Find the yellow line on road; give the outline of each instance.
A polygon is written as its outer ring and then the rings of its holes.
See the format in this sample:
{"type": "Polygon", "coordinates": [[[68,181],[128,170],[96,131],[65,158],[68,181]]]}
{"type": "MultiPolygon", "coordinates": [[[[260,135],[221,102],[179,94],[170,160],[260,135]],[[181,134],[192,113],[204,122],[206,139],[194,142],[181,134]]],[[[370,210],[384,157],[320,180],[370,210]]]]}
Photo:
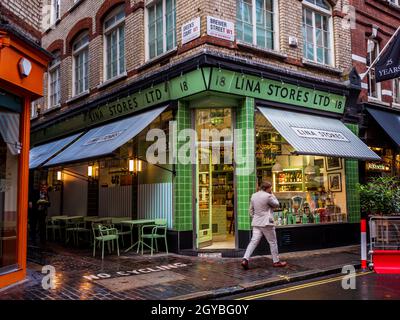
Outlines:
{"type": "MultiPolygon", "coordinates": [[[[234,300],[252,300],[266,297],[270,296],[289,292],[302,289],[325,284],[333,282],[342,280],[344,277],[348,277],[350,275],[343,275],[338,277],[322,280],[312,282],[287,288],[271,291],[254,295],[244,297],[236,299],[234,300]]],[[[370,272],[365,272],[356,274],[355,276],[364,276],[373,273],[372,271],[368,271],[370,272]]]]}

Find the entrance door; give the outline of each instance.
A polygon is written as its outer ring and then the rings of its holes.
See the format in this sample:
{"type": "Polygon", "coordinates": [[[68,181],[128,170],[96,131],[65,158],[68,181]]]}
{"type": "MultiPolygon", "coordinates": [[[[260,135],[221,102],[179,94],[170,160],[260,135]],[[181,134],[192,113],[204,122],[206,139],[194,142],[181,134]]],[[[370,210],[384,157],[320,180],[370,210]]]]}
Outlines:
{"type": "Polygon", "coordinates": [[[219,108],[217,109],[199,109],[195,111],[197,138],[198,136],[197,147],[196,194],[196,209],[197,243],[197,248],[220,249],[235,248],[234,227],[234,184],[233,180],[234,176],[233,163],[233,145],[232,120],[231,109],[225,108],[219,108]]]}

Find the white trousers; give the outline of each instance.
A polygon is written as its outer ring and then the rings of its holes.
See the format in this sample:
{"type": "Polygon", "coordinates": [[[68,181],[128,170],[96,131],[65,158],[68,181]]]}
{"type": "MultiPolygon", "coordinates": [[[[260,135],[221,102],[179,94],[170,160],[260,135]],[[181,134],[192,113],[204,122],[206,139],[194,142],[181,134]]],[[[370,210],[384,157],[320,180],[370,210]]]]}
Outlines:
{"type": "Polygon", "coordinates": [[[245,253],[244,258],[248,260],[258,245],[261,239],[264,235],[269,244],[272,257],[274,263],[279,261],[278,249],[276,235],[275,230],[275,226],[266,226],[264,227],[253,227],[253,231],[252,238],[247,248],[245,253]]]}

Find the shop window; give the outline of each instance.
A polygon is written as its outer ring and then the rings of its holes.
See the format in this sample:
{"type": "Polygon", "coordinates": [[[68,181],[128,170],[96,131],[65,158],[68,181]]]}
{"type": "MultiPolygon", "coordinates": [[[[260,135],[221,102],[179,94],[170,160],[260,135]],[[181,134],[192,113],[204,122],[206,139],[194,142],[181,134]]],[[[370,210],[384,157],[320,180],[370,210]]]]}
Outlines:
{"type": "Polygon", "coordinates": [[[126,68],[125,63],[125,15],[124,6],[119,6],[108,15],[105,20],[104,23],[105,51],[105,78],[108,80],[116,77],[123,74],[126,68]]]}
{"type": "Polygon", "coordinates": [[[273,127],[267,119],[257,112],[256,117],[256,157],[257,179],[258,186],[263,181],[270,181],[273,185],[273,190],[280,203],[280,207],[275,211],[274,216],[276,225],[292,225],[326,223],[339,223],[347,221],[347,211],[344,160],[340,158],[321,156],[304,155],[298,156],[293,154],[293,149],[273,127]]]}
{"type": "MultiPolygon", "coordinates": [[[[372,98],[379,99],[381,99],[381,84],[376,82],[375,73],[375,68],[371,68],[369,73],[368,74],[368,96],[372,98]]],[[[366,67],[368,68],[375,60],[379,54],[379,44],[378,42],[374,40],[368,39],[367,46],[368,47],[367,52],[368,50],[367,62],[366,67]]]]}
{"type": "Polygon", "coordinates": [[[236,31],[238,40],[263,48],[274,50],[277,46],[276,36],[277,24],[277,1],[273,0],[237,0],[237,16],[236,31]]]}
{"type": "Polygon", "coordinates": [[[327,1],[323,0],[303,0],[303,40],[304,44],[303,49],[303,55],[305,59],[319,63],[329,65],[333,65],[333,58],[332,19],[331,8],[327,1]]]}
{"type": "Polygon", "coordinates": [[[78,95],[85,92],[89,89],[88,82],[88,72],[89,50],[89,36],[87,32],[85,32],[77,38],[73,45],[73,73],[74,91],[74,95],[78,95]]]}
{"type": "Polygon", "coordinates": [[[50,109],[59,106],[60,104],[61,97],[60,92],[60,69],[61,63],[60,54],[61,53],[58,52],[54,53],[55,57],[52,61],[49,66],[48,75],[49,89],[49,95],[48,108],[50,109]]]}
{"type": "Polygon", "coordinates": [[[393,102],[399,104],[400,104],[400,79],[398,78],[393,80],[393,102]]]}
{"type": "Polygon", "coordinates": [[[17,215],[18,175],[19,153],[20,149],[19,144],[19,114],[10,112],[5,112],[0,109],[0,274],[14,270],[17,266],[17,215]]]}
{"type": "Polygon", "coordinates": [[[150,5],[146,7],[147,35],[147,59],[151,59],[160,55],[163,53],[173,49],[176,47],[176,0],[162,0],[158,1],[153,1],[150,5]]]}

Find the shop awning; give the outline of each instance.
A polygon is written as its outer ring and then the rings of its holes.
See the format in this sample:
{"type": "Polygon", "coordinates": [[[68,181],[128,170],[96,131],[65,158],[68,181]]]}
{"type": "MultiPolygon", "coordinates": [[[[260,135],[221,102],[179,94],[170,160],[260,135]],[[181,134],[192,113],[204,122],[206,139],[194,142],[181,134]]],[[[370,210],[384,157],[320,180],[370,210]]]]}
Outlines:
{"type": "Polygon", "coordinates": [[[265,107],[257,107],[261,112],[270,122],[275,128],[295,150],[294,154],[305,155],[315,155],[336,157],[351,158],[363,160],[380,160],[380,157],[371,150],[339,120],[325,117],[311,115],[265,107]]]}
{"type": "Polygon", "coordinates": [[[384,111],[369,108],[366,109],[382,128],[399,147],[400,145],[400,115],[384,111]]]}
{"type": "Polygon", "coordinates": [[[36,168],[45,162],[52,157],[58,152],[67,146],[79,137],[83,133],[79,133],[65,138],[35,147],[30,150],[29,168],[32,169],[36,168]]]}
{"type": "Polygon", "coordinates": [[[90,130],[77,141],[71,145],[62,152],[48,162],[45,166],[50,166],[68,163],[86,159],[91,159],[103,156],[109,155],[138,134],[143,130],[167,108],[166,106],[159,108],[118,121],[99,127],[90,130]]]}

